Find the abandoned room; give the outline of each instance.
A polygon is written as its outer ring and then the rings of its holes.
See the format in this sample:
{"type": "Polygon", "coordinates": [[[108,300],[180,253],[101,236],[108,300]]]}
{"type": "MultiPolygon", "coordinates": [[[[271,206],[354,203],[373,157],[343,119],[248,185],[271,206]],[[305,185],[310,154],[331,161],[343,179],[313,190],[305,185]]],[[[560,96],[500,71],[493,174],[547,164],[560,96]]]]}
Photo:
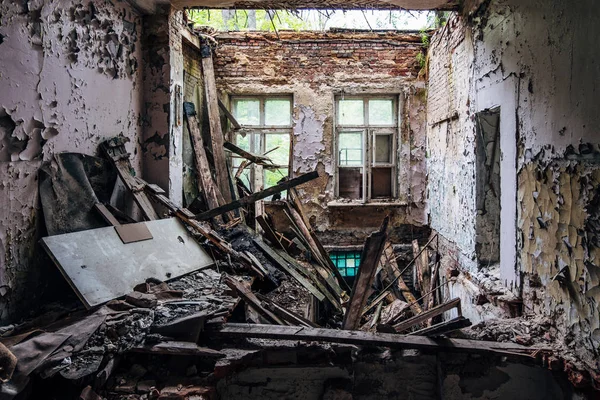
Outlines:
{"type": "Polygon", "coordinates": [[[0,3],[0,399],[575,399],[600,398],[600,144],[598,103],[600,71],[600,8],[594,1],[444,0],[265,1],[161,0],[19,0],[0,3]],[[400,20],[427,20],[416,27],[400,20]]]}

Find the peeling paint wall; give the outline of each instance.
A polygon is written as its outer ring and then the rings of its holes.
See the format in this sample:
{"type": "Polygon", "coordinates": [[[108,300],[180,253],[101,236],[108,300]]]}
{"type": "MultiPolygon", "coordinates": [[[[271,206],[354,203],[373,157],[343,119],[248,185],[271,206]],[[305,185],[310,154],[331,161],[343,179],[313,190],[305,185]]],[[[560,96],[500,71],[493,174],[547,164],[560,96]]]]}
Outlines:
{"type": "Polygon", "coordinates": [[[417,79],[419,69],[416,57],[421,51],[421,36],[408,34],[285,32],[279,32],[280,38],[271,33],[231,33],[219,35],[215,64],[218,88],[225,97],[231,94],[292,94],[294,98],[293,123],[293,171],[294,175],[315,170],[319,171],[321,177],[309,185],[304,185],[299,191],[312,225],[320,232],[336,229],[347,232],[355,229],[368,231],[380,224],[385,213],[392,213],[394,225],[425,223],[424,202],[426,184],[425,163],[425,99],[424,82],[417,79]],[[398,136],[398,189],[400,204],[385,206],[327,206],[334,198],[333,129],[334,97],[343,94],[396,94],[400,96],[400,132],[398,136]],[[358,212],[364,219],[356,218],[358,212]]]}
{"type": "Polygon", "coordinates": [[[142,86],[140,69],[141,61],[141,18],[128,4],[123,2],[54,0],[50,1],[4,2],[0,4],[0,151],[0,203],[0,321],[18,316],[34,303],[40,294],[39,285],[43,285],[47,266],[36,263],[35,254],[42,251],[37,244],[40,234],[41,211],[38,204],[37,172],[42,160],[51,160],[54,153],[68,151],[95,154],[99,143],[106,137],[122,134],[133,140],[127,145],[135,170],[140,173],[140,149],[137,140],[141,132],[142,86]]]}
{"type": "MultiPolygon", "coordinates": [[[[429,195],[428,210],[431,224],[457,251],[456,266],[468,281],[459,290],[466,291],[469,284],[479,285],[477,261],[475,255],[475,182],[480,171],[476,167],[474,114],[484,110],[500,106],[501,180],[501,261],[499,277],[505,288],[523,297],[523,312],[550,316],[562,331],[566,345],[592,368],[597,369],[597,349],[600,344],[600,330],[597,291],[597,224],[598,162],[600,114],[596,110],[597,80],[600,75],[600,53],[596,41],[599,31],[600,10],[592,0],[570,4],[556,0],[541,0],[527,3],[514,0],[494,0],[483,3],[468,21],[456,17],[432,39],[428,103],[429,195]]],[[[476,299],[471,296],[471,307],[476,310],[476,299]]]]}

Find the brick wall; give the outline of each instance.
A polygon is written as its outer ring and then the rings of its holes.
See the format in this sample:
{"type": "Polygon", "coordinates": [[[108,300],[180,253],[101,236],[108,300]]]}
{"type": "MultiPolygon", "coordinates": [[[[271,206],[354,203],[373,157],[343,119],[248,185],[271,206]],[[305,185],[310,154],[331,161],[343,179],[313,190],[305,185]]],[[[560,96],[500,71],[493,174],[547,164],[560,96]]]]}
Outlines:
{"type": "Polygon", "coordinates": [[[422,51],[420,35],[398,34],[393,33],[377,34],[351,33],[279,32],[280,40],[273,34],[259,34],[247,33],[220,35],[219,40],[218,57],[215,63],[216,76],[220,78],[234,77],[261,78],[267,75],[278,80],[303,75],[318,81],[326,80],[336,73],[365,74],[382,74],[388,76],[416,77],[419,71],[419,66],[416,60],[417,54],[422,51]]]}

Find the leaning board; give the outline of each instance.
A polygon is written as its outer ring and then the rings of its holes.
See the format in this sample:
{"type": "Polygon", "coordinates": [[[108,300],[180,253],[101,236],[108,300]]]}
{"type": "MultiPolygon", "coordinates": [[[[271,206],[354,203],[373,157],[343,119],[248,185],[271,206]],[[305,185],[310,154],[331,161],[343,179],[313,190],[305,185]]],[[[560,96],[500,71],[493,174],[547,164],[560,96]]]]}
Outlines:
{"type": "Polygon", "coordinates": [[[43,246],[88,309],[131,292],[134,286],[151,277],[163,280],[171,279],[213,264],[211,257],[207,254],[177,219],[171,218],[145,222],[154,239],[124,244],[113,227],[102,228],[47,237],[42,239],[43,246]]]}

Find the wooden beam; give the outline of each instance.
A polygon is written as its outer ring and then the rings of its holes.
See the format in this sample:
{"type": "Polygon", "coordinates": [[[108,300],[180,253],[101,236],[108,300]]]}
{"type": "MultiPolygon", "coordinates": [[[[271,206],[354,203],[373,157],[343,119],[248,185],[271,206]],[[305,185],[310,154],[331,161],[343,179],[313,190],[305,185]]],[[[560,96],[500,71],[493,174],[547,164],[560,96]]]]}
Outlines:
{"type": "Polygon", "coordinates": [[[372,233],[367,239],[361,257],[361,261],[350,298],[350,302],[346,310],[343,323],[343,329],[350,330],[356,330],[359,326],[362,311],[369,297],[371,287],[387,237],[387,228],[390,216],[386,216],[378,232],[372,233]]]}
{"type": "Polygon", "coordinates": [[[148,345],[132,348],[129,352],[166,355],[195,356],[199,356],[213,358],[220,358],[225,356],[225,354],[216,350],[199,346],[195,343],[191,342],[177,341],[167,341],[152,345],[148,345]]]}
{"type": "Polygon", "coordinates": [[[391,333],[374,333],[359,331],[348,331],[332,329],[254,324],[226,323],[222,325],[206,325],[211,335],[216,336],[236,338],[256,338],[301,341],[315,341],[335,343],[343,343],[357,345],[382,346],[396,348],[414,349],[438,351],[455,351],[469,353],[491,353],[533,358],[538,349],[525,347],[517,344],[461,339],[453,339],[443,338],[435,339],[422,336],[413,336],[391,333]]]}
{"type": "Polygon", "coordinates": [[[274,249],[271,248],[265,243],[262,240],[254,239],[254,243],[261,249],[266,256],[270,259],[278,266],[294,278],[304,287],[312,294],[316,297],[321,301],[325,300],[325,296],[308,280],[304,277],[285,260],[276,253],[274,249]]]}
{"type": "MultiPolygon", "coordinates": [[[[429,291],[428,305],[427,309],[432,309],[435,307],[436,299],[436,295],[439,279],[439,269],[440,265],[439,256],[433,266],[432,274],[429,291]]],[[[427,321],[427,325],[431,327],[432,321],[431,319],[427,321]]]]}
{"type": "Polygon", "coordinates": [[[116,136],[101,143],[100,147],[106,156],[113,162],[122,181],[125,185],[132,193],[134,200],[139,207],[145,220],[154,220],[159,219],[158,215],[154,209],[152,204],[143,189],[143,187],[140,187],[136,179],[132,174],[134,170],[129,159],[130,154],[126,152],[124,144],[130,140],[122,136],[116,136]]]}
{"type": "Polygon", "coordinates": [[[223,112],[234,128],[235,129],[242,129],[242,127],[233,115],[228,109],[223,102],[219,99],[218,100],[217,98],[219,107],[223,112]]]}
{"type": "Polygon", "coordinates": [[[119,226],[121,225],[111,212],[107,209],[105,205],[100,203],[97,203],[93,206],[96,210],[109,225],[114,226],[119,226]]]}
{"type": "Polygon", "coordinates": [[[429,256],[426,245],[422,252],[417,240],[412,240],[413,255],[416,259],[415,263],[418,276],[419,286],[421,294],[423,297],[423,308],[427,311],[429,304],[429,295],[426,294],[430,291],[431,281],[431,272],[429,266],[429,256]]]}
{"type": "Polygon", "coordinates": [[[274,313],[284,320],[292,325],[311,327],[318,328],[318,325],[283,307],[274,301],[259,293],[255,294],[263,303],[266,308],[274,313]]]}
{"type": "Polygon", "coordinates": [[[199,220],[206,220],[241,207],[247,204],[252,203],[288,189],[302,184],[317,178],[319,173],[316,171],[302,175],[274,186],[259,192],[256,192],[251,195],[216,208],[203,213],[198,214],[194,217],[199,220]]]}
{"type": "Polygon", "coordinates": [[[196,114],[194,103],[186,102],[184,105],[184,115],[186,119],[194,153],[197,172],[198,185],[202,190],[207,205],[211,210],[225,204],[225,200],[213,179],[208,160],[206,154],[204,144],[197,120],[195,116],[196,114]]]}
{"type": "Polygon", "coordinates": [[[463,316],[458,317],[454,319],[430,326],[409,334],[411,335],[434,336],[444,334],[470,326],[471,326],[471,321],[463,316]]]}
{"type": "Polygon", "coordinates": [[[384,248],[385,266],[390,269],[389,273],[390,277],[393,277],[396,282],[399,291],[402,295],[407,303],[411,305],[410,307],[413,312],[413,314],[417,315],[421,313],[422,309],[418,303],[417,300],[408,287],[402,278],[400,271],[397,264],[393,249],[391,243],[387,243],[385,250],[384,248]]]}
{"type": "Polygon", "coordinates": [[[226,141],[224,143],[225,150],[226,149],[254,163],[258,165],[273,165],[273,162],[269,158],[253,154],[242,149],[230,142],[226,141]]]}
{"type": "Polygon", "coordinates": [[[430,310],[425,311],[420,314],[408,319],[401,322],[393,326],[396,332],[400,333],[418,324],[425,322],[429,319],[434,317],[454,308],[460,308],[460,298],[456,298],[444,303],[439,305],[430,310]]]}
{"type": "Polygon", "coordinates": [[[285,325],[285,323],[278,317],[270,311],[265,309],[261,304],[260,300],[244,285],[236,279],[231,277],[227,276],[224,281],[226,285],[235,291],[238,295],[241,298],[260,315],[267,320],[273,323],[281,325],[285,325]]]}
{"type": "Polygon", "coordinates": [[[201,43],[202,67],[204,82],[206,102],[207,106],[213,156],[216,179],[219,188],[226,202],[232,202],[232,197],[230,187],[229,175],[226,162],[224,148],[224,140],[219,111],[218,96],[214,72],[214,68],[211,47],[206,43],[201,43]]]}

